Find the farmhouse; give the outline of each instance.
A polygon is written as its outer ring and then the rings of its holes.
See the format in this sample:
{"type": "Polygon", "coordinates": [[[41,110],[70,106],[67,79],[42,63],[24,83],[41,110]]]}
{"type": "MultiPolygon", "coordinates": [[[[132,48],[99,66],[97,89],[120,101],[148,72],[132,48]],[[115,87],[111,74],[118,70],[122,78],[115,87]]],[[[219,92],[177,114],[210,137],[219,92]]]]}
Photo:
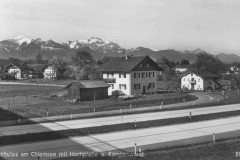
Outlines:
{"type": "Polygon", "coordinates": [[[231,71],[235,74],[240,74],[240,66],[238,65],[232,65],[230,68],[231,71]]]}
{"type": "Polygon", "coordinates": [[[16,79],[21,79],[22,75],[21,77],[22,74],[21,67],[22,64],[18,63],[20,64],[15,64],[12,63],[8,64],[8,65],[4,67],[4,72],[6,73],[13,74],[14,75],[16,79]]]}
{"type": "Polygon", "coordinates": [[[50,65],[46,65],[43,69],[43,73],[44,79],[56,79],[57,77],[57,72],[53,67],[53,66],[49,64],[50,65]]]}
{"type": "Polygon", "coordinates": [[[31,71],[30,71],[28,76],[31,78],[43,78],[43,72],[46,65],[44,64],[28,64],[28,65],[31,69],[31,71]]]}
{"type": "Polygon", "coordinates": [[[218,82],[217,83],[218,76],[214,74],[207,72],[201,72],[193,71],[189,71],[181,76],[181,89],[194,90],[201,90],[214,89],[218,82]]]}
{"type": "Polygon", "coordinates": [[[71,99],[75,99],[79,101],[87,101],[94,100],[103,99],[108,97],[108,87],[110,86],[103,81],[90,81],[86,80],[84,81],[74,81],[69,84],[65,87],[68,91],[68,98],[71,99]]]}
{"type": "Polygon", "coordinates": [[[127,56],[123,57],[118,57],[110,59],[110,60],[100,67],[99,71],[103,74],[103,78],[110,86],[108,90],[108,95],[112,95],[112,92],[117,90],[120,91],[129,96],[131,95],[138,94],[152,93],[157,91],[158,90],[157,86],[158,76],[162,70],[149,56],[142,56],[136,57],[130,56],[127,56]]]}
{"type": "Polygon", "coordinates": [[[177,67],[176,65],[174,69],[177,76],[178,75],[179,75],[188,71],[189,69],[189,65],[177,65],[177,67]]]}

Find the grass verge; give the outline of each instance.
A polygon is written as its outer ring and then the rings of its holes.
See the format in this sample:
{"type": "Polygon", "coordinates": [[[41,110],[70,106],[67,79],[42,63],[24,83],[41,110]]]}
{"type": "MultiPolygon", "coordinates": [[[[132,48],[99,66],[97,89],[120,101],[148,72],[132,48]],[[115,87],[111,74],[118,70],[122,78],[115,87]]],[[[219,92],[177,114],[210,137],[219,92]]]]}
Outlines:
{"type": "MultiPolygon", "coordinates": [[[[240,158],[239,147],[240,149],[240,137],[233,137],[235,138],[223,139],[219,140],[215,143],[202,143],[190,145],[180,146],[172,148],[168,148],[157,150],[150,150],[144,151],[144,157],[104,157],[84,158],[84,159],[85,160],[160,160],[158,159],[165,160],[239,160],[240,158]]],[[[58,158],[54,160],[82,160],[83,158],[79,157],[66,157],[64,158],[58,158]]]]}

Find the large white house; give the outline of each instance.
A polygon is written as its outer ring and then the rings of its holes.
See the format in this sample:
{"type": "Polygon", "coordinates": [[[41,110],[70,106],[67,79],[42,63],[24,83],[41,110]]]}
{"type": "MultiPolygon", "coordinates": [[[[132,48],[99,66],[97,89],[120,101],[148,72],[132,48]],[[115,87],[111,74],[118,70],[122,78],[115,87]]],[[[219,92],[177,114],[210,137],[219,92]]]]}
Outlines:
{"type": "Polygon", "coordinates": [[[103,75],[103,78],[110,86],[108,90],[108,95],[112,95],[112,92],[117,90],[122,92],[126,95],[131,96],[129,95],[139,94],[152,93],[157,91],[158,89],[157,85],[158,77],[159,74],[162,69],[148,56],[143,56],[135,57],[131,56],[128,56],[124,57],[119,57],[113,58],[111,59],[102,66],[99,70],[103,75]]]}
{"type": "Polygon", "coordinates": [[[202,72],[190,71],[182,75],[181,80],[181,89],[194,90],[201,90],[214,89],[217,83],[218,76],[214,74],[207,72],[202,72]]]}

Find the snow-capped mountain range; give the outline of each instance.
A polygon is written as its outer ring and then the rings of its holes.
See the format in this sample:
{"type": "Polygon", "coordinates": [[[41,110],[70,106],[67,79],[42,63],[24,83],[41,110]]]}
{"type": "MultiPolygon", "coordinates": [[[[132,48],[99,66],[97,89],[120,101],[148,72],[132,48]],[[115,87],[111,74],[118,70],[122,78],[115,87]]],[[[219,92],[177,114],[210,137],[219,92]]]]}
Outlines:
{"type": "Polygon", "coordinates": [[[15,38],[6,40],[0,42],[0,51],[5,51],[9,52],[12,50],[16,50],[21,51],[31,49],[40,49],[53,50],[72,49],[80,49],[86,47],[88,47],[94,50],[102,51],[105,52],[109,51],[120,52],[122,51],[122,49],[118,44],[108,41],[104,41],[100,38],[93,37],[87,40],[83,40],[69,41],[65,43],[59,43],[54,41],[50,39],[51,40],[44,41],[40,38],[34,39],[27,38],[21,35],[15,38]]]}
{"type": "MultiPolygon", "coordinates": [[[[71,60],[73,54],[78,50],[85,50],[91,53],[94,58],[97,59],[103,58],[105,56],[123,56],[123,52],[130,55],[148,55],[156,60],[164,56],[169,59],[173,61],[179,61],[183,59],[186,59],[192,62],[196,61],[197,53],[206,53],[205,51],[200,49],[192,50],[178,51],[173,49],[161,50],[152,50],[148,48],[142,47],[127,49],[126,50],[122,47],[121,47],[116,43],[109,41],[105,41],[100,38],[94,37],[84,40],[68,41],[65,43],[59,43],[54,41],[50,39],[50,40],[45,41],[39,38],[33,39],[27,38],[21,35],[15,38],[11,39],[0,41],[0,58],[5,59],[9,58],[9,57],[25,59],[34,59],[39,52],[45,59],[53,58],[51,57],[56,56],[62,57],[67,60],[71,60]]],[[[216,56],[225,63],[240,62],[240,56],[233,54],[227,54],[221,53],[216,56]]]]}

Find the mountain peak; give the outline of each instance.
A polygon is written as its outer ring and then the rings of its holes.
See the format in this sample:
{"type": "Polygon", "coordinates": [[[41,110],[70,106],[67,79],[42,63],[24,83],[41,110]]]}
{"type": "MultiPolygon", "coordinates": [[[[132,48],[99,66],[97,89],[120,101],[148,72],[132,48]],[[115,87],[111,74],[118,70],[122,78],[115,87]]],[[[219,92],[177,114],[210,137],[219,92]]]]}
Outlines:
{"type": "Polygon", "coordinates": [[[32,40],[23,36],[24,35],[21,35],[16,37],[13,39],[17,42],[15,43],[18,43],[20,46],[21,44],[26,42],[27,44],[31,43],[32,40]]]}
{"type": "Polygon", "coordinates": [[[198,54],[199,53],[205,53],[207,52],[199,48],[195,50],[194,49],[194,53],[198,54]]]}
{"type": "Polygon", "coordinates": [[[102,43],[106,43],[100,38],[96,37],[92,37],[88,39],[88,43],[95,43],[97,42],[102,43]]]}

